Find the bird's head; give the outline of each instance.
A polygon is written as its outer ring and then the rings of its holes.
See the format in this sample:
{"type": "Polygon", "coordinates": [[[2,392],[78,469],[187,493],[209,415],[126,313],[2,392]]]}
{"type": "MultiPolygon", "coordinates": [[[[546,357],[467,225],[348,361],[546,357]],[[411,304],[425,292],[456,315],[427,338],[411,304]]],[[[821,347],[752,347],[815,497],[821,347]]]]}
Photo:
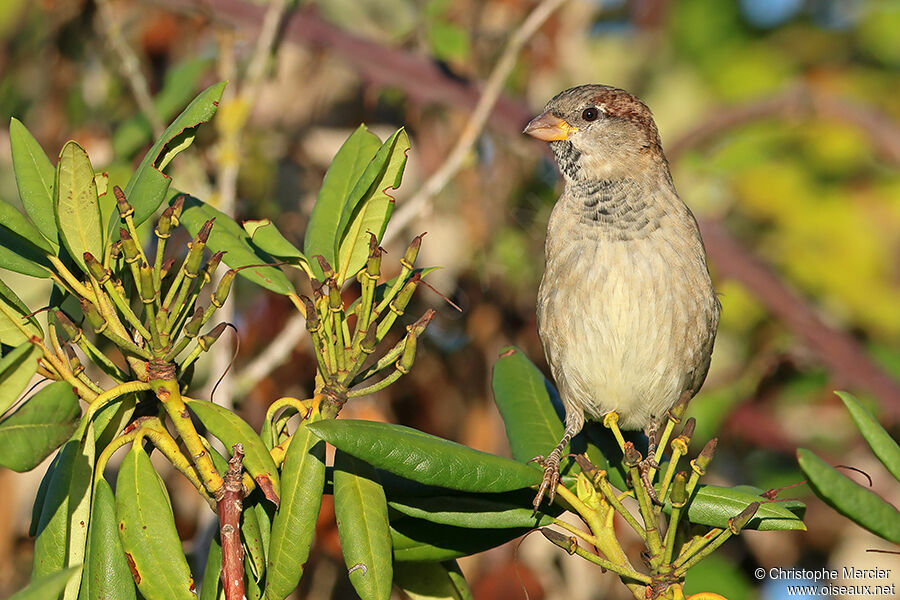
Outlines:
{"type": "Polygon", "coordinates": [[[642,101],[624,90],[608,86],[592,84],[573,87],[560,93],[547,104],[544,111],[526,126],[524,133],[550,143],[560,169],[567,180],[600,179],[613,179],[634,175],[643,168],[657,168],[663,157],[658,132],[650,111],[642,101]]]}

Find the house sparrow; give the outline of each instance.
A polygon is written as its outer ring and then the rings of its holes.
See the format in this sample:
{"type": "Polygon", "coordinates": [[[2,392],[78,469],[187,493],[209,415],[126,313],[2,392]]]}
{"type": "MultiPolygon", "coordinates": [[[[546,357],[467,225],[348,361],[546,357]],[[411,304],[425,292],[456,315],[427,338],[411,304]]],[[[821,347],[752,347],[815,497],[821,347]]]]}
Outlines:
{"type": "Polygon", "coordinates": [[[523,132],[549,143],[566,185],[550,216],[545,247],[545,268],[537,300],[538,333],[566,411],[565,435],[547,458],[536,457],[545,469],[542,485],[534,501],[535,511],[547,489],[552,502],[559,477],[559,463],[565,445],[582,429],[585,418],[598,419],[615,410],[621,429],[645,429],[652,442],[656,426],[678,399],[685,401],[696,394],[707,375],[721,308],[709,275],[703,244],[694,215],[677,195],[651,112],[643,102],[626,91],[603,85],[583,85],[559,93],[523,132]]]}

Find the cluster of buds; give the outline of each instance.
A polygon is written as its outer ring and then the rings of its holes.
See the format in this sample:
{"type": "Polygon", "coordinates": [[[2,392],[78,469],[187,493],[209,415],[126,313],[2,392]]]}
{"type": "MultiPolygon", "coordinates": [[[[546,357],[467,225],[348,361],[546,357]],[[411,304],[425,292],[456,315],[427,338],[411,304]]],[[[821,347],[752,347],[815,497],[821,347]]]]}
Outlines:
{"type": "Polygon", "coordinates": [[[717,549],[723,543],[746,527],[759,508],[760,502],[752,502],[738,514],[728,520],[728,527],[710,528],[701,535],[691,535],[683,519],[697,490],[700,478],[705,474],[715,452],[717,439],[710,440],[696,457],[689,461],[691,471],[678,471],[679,462],[687,454],[695,426],[694,418],[686,419],[678,436],[672,437],[684,414],[688,398],[684,396],[667,414],[667,421],[658,445],[651,444],[646,461],[631,441],[625,441],[618,427],[618,415],[614,412],[606,415],[603,423],[615,436],[623,455],[622,462],[631,489],[623,492],[616,490],[609,480],[607,471],[597,468],[584,456],[575,456],[580,468],[575,493],[560,485],[557,490],[561,497],[578,512],[590,529],[590,535],[568,529],[577,536],[600,550],[603,556],[599,556],[580,547],[576,538],[545,528],[541,530],[546,538],[569,553],[577,555],[616,573],[638,598],[678,597],[686,571],[717,549]],[[646,544],[644,556],[650,573],[642,572],[631,565],[615,535],[611,535],[610,523],[614,513],[619,514],[646,544]],[[634,496],[639,508],[640,520],[623,505],[623,496],[634,496]],[[670,449],[670,458],[663,474],[656,481],[659,462],[667,445],[670,449]],[[672,508],[667,520],[662,510],[667,506],[672,508]],[[660,529],[660,522],[667,522],[663,533],[660,529]]]}
{"type": "Polygon", "coordinates": [[[312,279],[313,298],[301,296],[305,308],[307,328],[311,335],[318,368],[317,388],[321,389],[326,402],[322,407],[323,415],[334,417],[348,398],[366,395],[384,389],[410,370],[415,358],[417,341],[435,314],[431,309],[407,328],[404,337],[373,363],[364,368],[370,357],[398,319],[403,315],[421,279],[421,272],[415,266],[423,235],[415,237],[401,260],[401,272],[392,280],[379,284],[383,251],[375,236],[371,234],[367,264],[357,275],[361,296],[347,308],[344,304],[334,270],[322,256],[316,256],[324,276],[323,280],[312,279]],[[356,387],[387,369],[388,374],[377,382],[363,387],[356,387]]]}
{"type": "MultiPolygon", "coordinates": [[[[224,275],[211,295],[209,304],[205,309],[197,306],[202,288],[210,282],[223,257],[223,252],[216,252],[204,261],[207,242],[214,220],[207,221],[188,245],[187,252],[179,267],[175,268],[175,258],[164,260],[167,243],[173,230],[177,227],[184,207],[185,195],[178,196],[163,212],[154,230],[157,241],[154,258],[148,258],[139,240],[133,219],[134,209],[117,185],[114,189],[121,224],[118,240],[107,244],[103,256],[99,258],[86,251],[83,256],[87,279],[80,283],[69,273],[60,273],[62,280],[71,282],[71,290],[79,300],[84,317],[95,333],[108,339],[123,353],[136,379],[147,382],[162,372],[175,372],[171,367],[177,360],[182,374],[221,334],[226,326],[223,322],[201,337],[200,331],[229,295],[236,271],[231,269],[224,275]],[[133,308],[131,298],[140,298],[140,309],[133,308]],[[178,358],[193,342],[193,348],[184,358],[178,358]]],[[[67,315],[57,309],[54,313],[56,325],[68,336],[68,342],[77,345],[114,379],[124,381],[134,378],[122,370],[100,352],[67,315]]]]}

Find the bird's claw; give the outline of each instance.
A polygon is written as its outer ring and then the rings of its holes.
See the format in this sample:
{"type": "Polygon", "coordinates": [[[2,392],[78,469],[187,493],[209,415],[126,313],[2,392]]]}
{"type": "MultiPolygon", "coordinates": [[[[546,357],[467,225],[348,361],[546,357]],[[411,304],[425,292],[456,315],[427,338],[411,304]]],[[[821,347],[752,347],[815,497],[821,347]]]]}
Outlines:
{"type": "Polygon", "coordinates": [[[640,462],[638,466],[641,482],[644,488],[653,504],[661,506],[662,504],[659,498],[652,481],[650,480],[649,471],[651,468],[656,469],[660,469],[652,454],[640,462]]]}
{"type": "Polygon", "coordinates": [[[544,467],[544,475],[540,486],[533,502],[533,516],[537,514],[541,502],[546,492],[549,504],[553,502],[555,498],[556,488],[560,478],[559,466],[560,458],[554,453],[545,459],[543,456],[537,456],[528,462],[535,462],[544,467]]]}

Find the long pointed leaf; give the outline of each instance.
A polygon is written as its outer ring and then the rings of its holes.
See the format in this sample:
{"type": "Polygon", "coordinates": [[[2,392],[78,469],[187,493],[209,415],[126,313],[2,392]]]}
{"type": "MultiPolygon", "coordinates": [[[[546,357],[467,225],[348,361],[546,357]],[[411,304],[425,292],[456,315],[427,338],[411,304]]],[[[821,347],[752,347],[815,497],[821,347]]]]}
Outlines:
{"type": "Polygon", "coordinates": [[[368,184],[367,188],[361,192],[355,187],[342,213],[339,231],[341,236],[338,251],[337,280],[339,285],[345,280],[354,276],[358,270],[365,265],[368,254],[370,231],[380,241],[394,208],[394,199],[388,192],[399,187],[407,160],[407,156],[410,146],[408,137],[404,129],[400,129],[385,142],[357,184],[360,187],[368,184]],[[385,163],[371,183],[367,181],[368,170],[377,168],[380,161],[385,163]]]}
{"type": "Polygon", "coordinates": [[[10,124],[10,141],[15,174],[21,200],[28,216],[42,234],[54,247],[58,248],[58,234],[54,210],[53,191],[55,176],[55,170],[49,159],[35,139],[19,120],[12,118],[10,124]]]}
{"type": "Polygon", "coordinates": [[[0,423],[0,464],[18,472],[24,472],[33,469],[61,444],[69,438],[76,428],[81,411],[79,402],[68,382],[55,382],[38,391],[19,408],[0,423]]]}
{"type": "Polygon", "coordinates": [[[81,572],[82,567],[79,565],[51,573],[34,579],[28,586],[10,597],[8,600],[46,600],[58,598],[69,583],[77,578],[81,572]]]}
{"type": "Polygon", "coordinates": [[[393,574],[390,530],[385,493],[374,470],[370,465],[338,450],[335,456],[334,483],[335,513],[342,551],[349,574],[350,581],[362,600],[386,600],[390,599],[393,574]]]}
{"type": "Polygon", "coordinates": [[[5,283],[0,280],[0,343],[11,346],[16,346],[27,341],[32,335],[43,339],[43,334],[35,319],[27,316],[30,312],[27,307],[5,283]],[[24,327],[25,333],[18,327],[24,327]]]}
{"type": "Polygon", "coordinates": [[[135,210],[133,218],[136,224],[141,224],[151,216],[165,199],[172,178],[162,172],[172,159],[193,142],[196,129],[199,125],[210,120],[215,113],[226,83],[220,82],[209,87],[199,94],[169,126],[147,153],[125,187],[125,194],[135,210]]]}
{"type": "Polygon", "coordinates": [[[900,447],[897,443],[868,411],[851,395],[844,392],[836,392],[846,406],[857,426],[876,456],[898,481],[900,481],[900,447]]]}
{"type": "MultiPolygon", "coordinates": [[[[40,348],[27,341],[20,344],[10,351],[0,359],[0,414],[2,414],[14,404],[37,370],[38,360],[41,356],[40,348]]],[[[0,464],[4,464],[4,452],[0,449],[0,464]]],[[[1,429],[4,422],[0,422],[1,429]]],[[[64,437],[59,443],[65,440],[64,437]]]]}
{"type": "Polygon", "coordinates": [[[134,445],[123,461],[117,479],[116,497],[118,526],[123,548],[135,581],[142,596],[148,600],[196,600],[193,580],[178,537],[167,493],[149,458],[140,446],[134,445]]]}
{"type": "Polygon", "coordinates": [[[294,434],[285,457],[282,473],[283,488],[281,505],[274,518],[269,546],[265,594],[266,600],[283,600],[297,585],[303,573],[303,567],[309,555],[321,502],[325,476],[325,444],[304,424],[294,434]]]}
{"type": "Polygon", "coordinates": [[[135,584],[125,557],[117,527],[115,498],[107,481],[100,477],[95,488],[88,538],[87,555],[82,580],[82,590],[80,600],[128,600],[136,598],[135,584]]]}
{"type": "Polygon", "coordinates": [[[808,478],[810,484],[817,495],[836,510],[866,529],[896,544],[900,544],[900,512],[893,506],[871,491],[862,487],[834,469],[823,460],[807,449],[800,448],[797,452],[799,465],[808,478]]]}
{"type": "Polygon", "coordinates": [[[82,255],[86,252],[91,252],[95,257],[102,258],[104,237],[101,227],[100,211],[94,172],[87,154],[77,142],[69,141],[64,146],[60,153],[55,182],[55,205],[57,224],[62,240],[74,261],[87,273],[87,268],[82,255]]]}
{"type": "Polygon", "coordinates": [[[0,224],[23,238],[41,250],[48,253],[55,254],[55,250],[50,243],[32,223],[29,219],[7,201],[0,199],[0,224]]]}
{"type": "MultiPolygon", "coordinates": [[[[337,263],[337,244],[342,232],[340,226],[345,205],[352,190],[378,151],[381,143],[377,136],[369,132],[364,125],[360,125],[343,144],[333,159],[327,171],[311,215],[304,238],[304,254],[311,258],[320,254],[334,267],[337,263]]],[[[321,279],[323,275],[317,261],[313,260],[311,266],[316,277],[321,279]]]]}
{"type": "Polygon", "coordinates": [[[541,472],[519,462],[482,452],[402,426],[367,421],[340,419],[313,423],[308,426],[320,437],[340,449],[368,463],[414,481],[463,491],[484,492],[504,492],[540,484],[541,472]]]}

